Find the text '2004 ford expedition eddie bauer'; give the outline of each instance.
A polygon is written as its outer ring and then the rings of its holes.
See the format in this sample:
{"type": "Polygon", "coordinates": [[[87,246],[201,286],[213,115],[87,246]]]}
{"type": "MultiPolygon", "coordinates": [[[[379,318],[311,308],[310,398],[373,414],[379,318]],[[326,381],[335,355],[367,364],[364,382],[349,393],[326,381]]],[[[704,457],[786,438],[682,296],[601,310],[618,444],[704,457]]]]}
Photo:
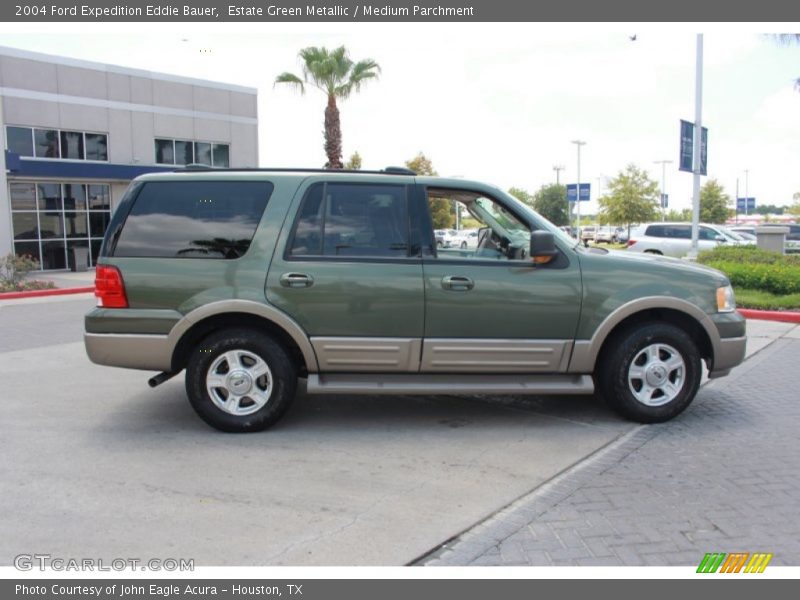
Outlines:
{"type": "Polygon", "coordinates": [[[255,431],[276,423],[292,401],[299,378],[306,378],[309,394],[597,394],[622,416],[641,422],[662,422],[684,411],[697,393],[704,361],[711,377],[724,376],[744,359],[745,321],[736,311],[731,284],[721,272],[676,260],[582,247],[528,207],[493,186],[457,179],[420,177],[405,169],[390,168],[380,172],[187,170],[139,177],[133,182],[113,216],[104,241],[96,273],[98,304],[85,318],[85,344],[90,359],[98,364],[162,372],[149,380],[153,387],[185,369],[185,388],[192,406],[204,421],[223,431],[255,431]],[[475,247],[437,248],[432,217],[444,202],[470,214],[480,225],[475,247]]]}

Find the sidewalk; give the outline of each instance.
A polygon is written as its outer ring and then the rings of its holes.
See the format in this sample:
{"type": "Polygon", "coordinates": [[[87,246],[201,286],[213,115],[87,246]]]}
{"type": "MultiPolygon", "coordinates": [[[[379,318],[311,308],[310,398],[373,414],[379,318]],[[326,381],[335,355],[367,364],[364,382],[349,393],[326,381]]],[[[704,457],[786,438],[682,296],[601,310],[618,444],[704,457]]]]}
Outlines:
{"type": "Polygon", "coordinates": [[[757,352],[728,377],[707,383],[686,413],[666,424],[638,427],[426,557],[417,564],[436,565],[697,565],[707,552],[773,552],[772,565],[800,565],[800,522],[796,516],[800,500],[800,449],[797,363],[800,355],[800,326],[752,321],[748,323],[749,353],[757,352]]]}
{"type": "Polygon", "coordinates": [[[81,272],[62,271],[52,272],[48,272],[34,271],[28,274],[27,279],[31,280],[52,281],[57,288],[64,289],[89,287],[94,285],[95,275],[94,269],[81,272]]]}

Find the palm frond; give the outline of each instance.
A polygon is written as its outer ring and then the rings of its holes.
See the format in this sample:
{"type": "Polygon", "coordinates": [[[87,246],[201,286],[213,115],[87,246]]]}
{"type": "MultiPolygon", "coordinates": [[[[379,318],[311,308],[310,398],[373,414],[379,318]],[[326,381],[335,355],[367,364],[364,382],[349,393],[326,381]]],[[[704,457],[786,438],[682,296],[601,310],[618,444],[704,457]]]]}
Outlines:
{"type": "Polygon", "coordinates": [[[289,84],[299,90],[301,94],[305,94],[305,84],[303,80],[296,75],[288,72],[285,72],[276,77],[274,85],[281,83],[289,84]]]}

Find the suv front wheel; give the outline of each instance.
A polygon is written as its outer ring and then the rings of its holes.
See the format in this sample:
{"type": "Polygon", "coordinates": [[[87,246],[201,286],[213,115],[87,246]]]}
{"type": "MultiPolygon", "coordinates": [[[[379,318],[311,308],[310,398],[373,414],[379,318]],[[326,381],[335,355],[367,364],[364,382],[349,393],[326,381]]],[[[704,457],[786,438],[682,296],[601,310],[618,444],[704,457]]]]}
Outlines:
{"type": "Polygon", "coordinates": [[[602,361],[597,379],[600,393],[615,411],[626,418],[643,423],[655,423],[669,420],[685,410],[695,397],[701,378],[701,359],[695,342],[684,330],[666,323],[654,323],[628,330],[616,338],[606,349],[610,354],[602,361]]]}
{"type": "Polygon", "coordinates": [[[297,381],[296,369],[284,349],[270,337],[246,329],[228,329],[211,334],[200,343],[191,355],[186,371],[186,391],[193,408],[204,421],[213,427],[226,432],[247,432],[263,430],[278,421],[294,398],[297,381]]]}

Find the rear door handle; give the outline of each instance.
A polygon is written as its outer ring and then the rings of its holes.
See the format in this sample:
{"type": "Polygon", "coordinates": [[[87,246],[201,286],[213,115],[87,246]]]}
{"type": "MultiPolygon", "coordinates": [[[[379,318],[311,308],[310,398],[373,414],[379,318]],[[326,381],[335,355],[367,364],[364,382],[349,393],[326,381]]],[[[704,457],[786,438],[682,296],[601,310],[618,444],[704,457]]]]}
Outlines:
{"type": "Polygon", "coordinates": [[[474,288],[474,283],[472,279],[462,276],[444,276],[441,283],[443,289],[453,291],[468,291],[474,288]]]}
{"type": "Polygon", "coordinates": [[[313,286],[313,277],[307,274],[292,272],[290,273],[285,273],[281,275],[279,280],[281,285],[288,288],[303,288],[313,286]]]}

